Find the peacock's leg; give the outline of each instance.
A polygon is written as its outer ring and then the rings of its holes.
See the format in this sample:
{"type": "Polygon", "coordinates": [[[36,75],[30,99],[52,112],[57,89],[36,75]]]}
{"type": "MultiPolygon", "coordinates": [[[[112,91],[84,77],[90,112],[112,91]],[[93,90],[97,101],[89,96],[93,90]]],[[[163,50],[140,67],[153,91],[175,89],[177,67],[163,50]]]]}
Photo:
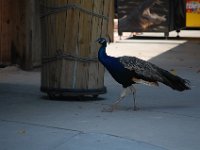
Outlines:
{"type": "Polygon", "coordinates": [[[119,103],[128,95],[133,91],[133,90],[132,86],[128,86],[130,87],[124,88],[123,89],[119,97],[120,98],[116,98],[118,99],[112,104],[110,108],[106,109],[105,107],[102,111],[106,112],[110,112],[114,111],[114,110],[119,103]]]}
{"type": "Polygon", "coordinates": [[[132,84],[132,88],[133,98],[133,110],[136,111],[137,110],[136,103],[136,95],[135,97],[136,93],[136,90],[132,84]]]}
{"type": "Polygon", "coordinates": [[[132,84],[132,88],[131,86],[132,90],[133,96],[133,110],[135,111],[139,109],[136,105],[136,90],[132,84]]]}
{"type": "Polygon", "coordinates": [[[119,103],[123,100],[125,96],[121,96],[120,94],[120,96],[111,106],[112,111],[116,108],[119,103]]]}

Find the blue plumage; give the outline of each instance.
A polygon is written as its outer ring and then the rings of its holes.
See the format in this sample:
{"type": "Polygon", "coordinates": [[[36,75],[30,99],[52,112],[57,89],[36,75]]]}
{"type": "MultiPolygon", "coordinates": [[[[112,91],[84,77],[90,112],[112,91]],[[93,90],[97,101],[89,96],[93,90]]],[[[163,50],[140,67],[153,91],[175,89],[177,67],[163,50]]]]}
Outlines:
{"type": "Polygon", "coordinates": [[[99,61],[102,63],[112,76],[118,83],[123,84],[121,85],[125,88],[130,86],[135,83],[135,82],[131,80],[134,74],[133,72],[125,68],[124,67],[122,63],[120,62],[119,58],[111,57],[106,54],[106,48],[103,44],[99,50],[98,55],[98,56],[99,61]]]}

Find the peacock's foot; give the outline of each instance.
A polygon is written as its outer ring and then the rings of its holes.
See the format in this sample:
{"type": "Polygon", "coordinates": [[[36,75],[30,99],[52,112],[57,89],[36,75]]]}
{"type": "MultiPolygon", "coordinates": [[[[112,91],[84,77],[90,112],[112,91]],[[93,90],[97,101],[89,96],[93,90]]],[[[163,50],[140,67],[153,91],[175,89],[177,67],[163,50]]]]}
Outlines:
{"type": "Polygon", "coordinates": [[[102,111],[103,112],[113,112],[114,111],[114,107],[112,106],[111,106],[107,108],[103,108],[102,111]]]}

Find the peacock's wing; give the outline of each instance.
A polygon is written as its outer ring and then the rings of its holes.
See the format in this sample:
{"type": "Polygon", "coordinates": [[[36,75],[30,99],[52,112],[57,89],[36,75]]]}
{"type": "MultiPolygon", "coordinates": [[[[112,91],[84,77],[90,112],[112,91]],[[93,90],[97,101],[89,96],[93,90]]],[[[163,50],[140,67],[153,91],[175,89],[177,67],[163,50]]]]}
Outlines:
{"type": "Polygon", "coordinates": [[[140,81],[142,80],[146,82],[141,82],[143,83],[152,85],[158,85],[157,81],[158,82],[161,82],[166,85],[170,87],[175,90],[182,91],[191,89],[190,88],[190,83],[189,81],[178,76],[174,75],[167,71],[163,69],[158,67],[155,65],[151,63],[140,59],[135,57],[129,57],[126,56],[119,58],[120,62],[124,67],[132,72],[133,72],[133,81],[135,81],[137,83],[141,83],[140,81]],[[136,81],[139,80],[139,82],[136,81]]]}
{"type": "Polygon", "coordinates": [[[162,75],[159,72],[159,68],[155,65],[151,63],[140,59],[135,57],[131,57],[125,56],[119,58],[120,63],[123,64],[124,67],[132,72],[134,72],[135,76],[134,78],[139,79],[146,81],[153,82],[162,81],[163,79],[162,75]]]}

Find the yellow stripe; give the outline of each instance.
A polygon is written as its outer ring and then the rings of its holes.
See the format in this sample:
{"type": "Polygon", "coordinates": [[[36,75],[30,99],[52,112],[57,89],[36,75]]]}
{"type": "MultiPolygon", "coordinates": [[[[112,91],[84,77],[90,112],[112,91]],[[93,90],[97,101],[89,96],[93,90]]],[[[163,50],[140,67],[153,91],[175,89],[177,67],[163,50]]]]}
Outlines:
{"type": "Polygon", "coordinates": [[[186,13],[186,27],[200,27],[200,13],[186,13]]]}

